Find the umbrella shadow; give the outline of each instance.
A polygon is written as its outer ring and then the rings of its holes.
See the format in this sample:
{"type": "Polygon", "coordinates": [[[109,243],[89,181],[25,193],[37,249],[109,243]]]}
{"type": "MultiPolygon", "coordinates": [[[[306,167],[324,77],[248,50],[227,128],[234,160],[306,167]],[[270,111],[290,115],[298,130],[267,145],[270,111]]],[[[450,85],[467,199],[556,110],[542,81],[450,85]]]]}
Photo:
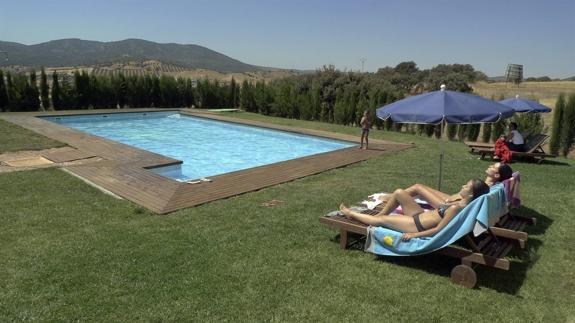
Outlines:
{"type": "MultiPolygon", "coordinates": [[[[569,163],[563,162],[558,161],[549,159],[545,159],[541,161],[540,164],[558,166],[563,166],[570,167],[571,165],[569,163]]],[[[532,158],[531,158],[526,161],[533,163],[539,162],[536,159],[532,158]]]]}
{"type": "MultiPolygon", "coordinates": [[[[516,215],[528,218],[532,218],[535,219],[536,223],[535,225],[529,225],[524,228],[525,232],[531,235],[539,235],[544,234],[548,227],[552,225],[553,221],[552,219],[538,212],[533,209],[523,206],[522,206],[517,209],[512,210],[511,213],[512,215],[516,215]]],[[[529,240],[528,243],[529,245],[531,240],[529,240]]]]}

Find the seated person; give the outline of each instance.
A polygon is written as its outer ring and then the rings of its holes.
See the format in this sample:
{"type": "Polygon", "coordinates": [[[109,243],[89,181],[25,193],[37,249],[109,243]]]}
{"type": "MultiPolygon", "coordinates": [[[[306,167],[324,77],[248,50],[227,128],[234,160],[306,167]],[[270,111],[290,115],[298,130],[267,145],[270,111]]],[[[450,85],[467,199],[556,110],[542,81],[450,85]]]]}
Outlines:
{"type": "MultiPolygon", "coordinates": [[[[415,184],[404,190],[408,192],[412,197],[419,196],[430,204],[434,208],[438,208],[441,204],[450,202],[461,198],[458,193],[451,195],[437,190],[422,184],[415,184]]],[[[486,177],[484,182],[490,187],[496,183],[501,182],[512,177],[513,171],[509,165],[497,162],[491,165],[485,170],[486,177]]],[[[386,202],[390,199],[390,195],[385,195],[379,198],[382,202],[386,202]]]]}
{"type": "Polygon", "coordinates": [[[524,151],[524,139],[520,132],[518,131],[517,130],[517,123],[513,122],[512,121],[509,125],[509,130],[510,130],[508,134],[505,138],[506,143],[508,147],[511,151],[515,151],[520,152],[524,151]]]}
{"type": "Polygon", "coordinates": [[[463,185],[458,195],[462,198],[440,205],[436,210],[426,211],[420,207],[409,193],[401,189],[397,189],[392,195],[385,207],[375,216],[363,214],[353,211],[348,208],[342,203],[339,210],[348,218],[373,226],[382,226],[400,232],[405,232],[400,239],[407,241],[416,237],[427,237],[432,236],[441,230],[468,204],[476,198],[490,191],[486,183],[479,179],[473,179],[463,185]],[[390,216],[390,213],[399,206],[402,207],[404,215],[398,215],[390,216]]]}

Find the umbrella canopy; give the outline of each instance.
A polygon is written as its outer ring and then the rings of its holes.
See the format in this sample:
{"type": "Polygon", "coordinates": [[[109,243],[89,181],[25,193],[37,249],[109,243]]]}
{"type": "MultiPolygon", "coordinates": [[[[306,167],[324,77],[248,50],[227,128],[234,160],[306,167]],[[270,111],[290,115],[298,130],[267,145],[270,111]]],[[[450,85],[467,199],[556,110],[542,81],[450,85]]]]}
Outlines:
{"type": "Polygon", "coordinates": [[[506,99],[498,102],[502,104],[510,107],[516,111],[521,113],[526,112],[533,112],[544,113],[551,112],[550,108],[535,101],[531,100],[523,99],[516,95],[516,97],[511,99],[506,99]]]}
{"type": "MultiPolygon", "coordinates": [[[[445,90],[445,85],[441,85],[441,90],[406,98],[377,109],[376,114],[378,118],[385,120],[389,118],[396,123],[440,124],[442,128],[444,123],[462,124],[483,123],[487,123],[496,122],[502,119],[510,117],[514,114],[515,110],[500,103],[467,93],[448,91],[445,90]]],[[[438,190],[441,190],[443,155],[443,145],[441,145],[441,150],[439,162],[438,190]]]]}
{"type": "Polygon", "coordinates": [[[411,97],[398,101],[377,109],[376,114],[378,118],[383,119],[391,118],[393,122],[403,123],[438,124],[443,121],[450,123],[463,124],[495,122],[502,118],[507,118],[512,116],[515,111],[503,104],[474,95],[460,92],[448,91],[444,90],[442,85],[442,90],[427,93],[411,97]]]}

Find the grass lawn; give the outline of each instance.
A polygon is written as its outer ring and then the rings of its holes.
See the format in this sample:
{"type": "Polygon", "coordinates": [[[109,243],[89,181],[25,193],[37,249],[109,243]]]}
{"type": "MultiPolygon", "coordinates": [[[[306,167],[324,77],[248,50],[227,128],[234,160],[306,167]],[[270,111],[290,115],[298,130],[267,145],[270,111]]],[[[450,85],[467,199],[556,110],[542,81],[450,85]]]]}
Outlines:
{"type": "MultiPolygon", "coordinates": [[[[417,147],[395,155],[382,157],[258,191],[161,216],[155,215],[127,201],[111,198],[57,168],[0,174],[0,246],[0,321],[40,320],[45,321],[322,321],[470,321],[529,321],[562,322],[575,320],[575,239],[574,160],[560,159],[544,164],[514,163],[513,168],[522,172],[523,213],[538,218],[538,226],[526,228],[529,234],[528,250],[513,253],[510,272],[478,266],[478,286],[472,290],[450,283],[449,273],[457,261],[437,255],[404,258],[381,258],[356,250],[341,251],[334,239],[337,232],[318,223],[319,216],[338,207],[340,202],[353,203],[374,192],[387,191],[417,182],[435,186],[439,146],[436,140],[404,134],[372,131],[369,137],[415,143],[417,147]],[[259,203],[278,198],[286,203],[271,207],[261,207],[259,203]]],[[[446,143],[445,190],[456,191],[470,177],[481,177],[489,162],[478,160],[460,143],[446,143]]],[[[357,134],[357,128],[236,113],[230,116],[357,134]]],[[[0,123],[0,132],[5,131],[6,123],[0,123]]]]}
{"type": "Polygon", "coordinates": [[[39,150],[57,147],[66,146],[59,142],[37,134],[29,130],[22,128],[4,120],[0,119],[0,153],[28,150],[39,150]]]}

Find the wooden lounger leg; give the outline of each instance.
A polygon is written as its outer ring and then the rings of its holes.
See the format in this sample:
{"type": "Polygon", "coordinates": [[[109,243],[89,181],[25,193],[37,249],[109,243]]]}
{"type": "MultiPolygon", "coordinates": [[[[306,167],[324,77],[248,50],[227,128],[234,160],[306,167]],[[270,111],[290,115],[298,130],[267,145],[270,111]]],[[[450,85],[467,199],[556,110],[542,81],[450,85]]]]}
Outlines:
{"type": "Polygon", "coordinates": [[[345,229],[340,229],[340,247],[341,249],[345,249],[347,248],[348,238],[348,231],[344,230],[345,229]]]}

